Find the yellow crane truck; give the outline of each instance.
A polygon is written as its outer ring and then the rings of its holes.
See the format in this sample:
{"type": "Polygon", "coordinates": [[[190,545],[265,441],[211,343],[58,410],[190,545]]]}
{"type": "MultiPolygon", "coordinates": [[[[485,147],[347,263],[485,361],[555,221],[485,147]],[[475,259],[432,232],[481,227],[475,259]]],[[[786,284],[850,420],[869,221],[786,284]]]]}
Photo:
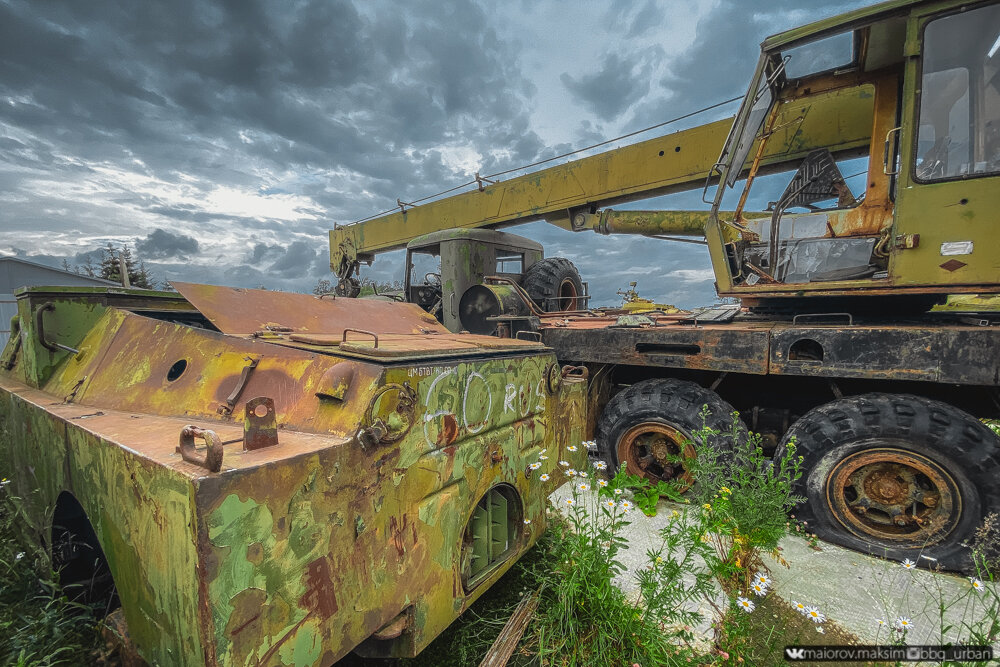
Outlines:
{"type": "Polygon", "coordinates": [[[798,490],[806,499],[796,513],[823,539],[879,555],[956,569],[969,567],[972,533],[988,513],[1000,511],[1000,439],[979,420],[1000,415],[1000,3],[950,0],[891,0],[766,38],[746,95],[736,116],[495,183],[460,194],[331,231],[331,266],[344,280],[373,254],[444,229],[491,229],[539,219],[569,230],[703,242],[710,253],[718,294],[739,305],[640,315],[604,309],[546,315],[510,276],[496,276],[443,299],[471,303],[460,328],[504,334],[532,330],[566,363],[583,364],[590,370],[588,428],[607,457],[655,480],[684,475],[675,458],[709,406],[708,426],[729,432],[734,407],[742,414],[732,438],[752,429],[779,450],[793,439],[805,461],[798,490]],[[706,211],[615,211],[614,204],[703,187],[706,211]]]}

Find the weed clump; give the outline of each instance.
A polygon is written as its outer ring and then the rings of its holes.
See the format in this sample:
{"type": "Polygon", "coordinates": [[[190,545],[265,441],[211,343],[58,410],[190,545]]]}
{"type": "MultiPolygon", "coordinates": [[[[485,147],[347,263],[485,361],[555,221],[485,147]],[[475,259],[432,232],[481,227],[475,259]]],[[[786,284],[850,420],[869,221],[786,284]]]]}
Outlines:
{"type": "Polygon", "coordinates": [[[102,658],[94,608],[68,599],[57,583],[57,577],[44,553],[34,552],[20,541],[16,523],[18,498],[9,493],[9,481],[3,478],[0,482],[0,664],[24,667],[47,667],[61,665],[93,665],[102,658]]]}

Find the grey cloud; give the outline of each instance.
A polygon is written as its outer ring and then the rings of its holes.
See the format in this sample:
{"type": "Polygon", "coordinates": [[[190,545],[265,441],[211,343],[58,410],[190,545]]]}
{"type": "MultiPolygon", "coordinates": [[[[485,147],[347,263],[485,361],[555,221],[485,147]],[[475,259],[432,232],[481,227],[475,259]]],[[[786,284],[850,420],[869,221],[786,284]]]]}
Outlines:
{"type": "MultiPolygon", "coordinates": [[[[669,72],[659,83],[667,93],[638,103],[627,129],[645,127],[723,100],[745,93],[759,56],[759,44],[767,36],[797,27],[801,22],[790,18],[788,13],[795,10],[808,12],[808,21],[817,20],[869,4],[868,0],[853,0],[846,2],[835,0],[769,0],[766,6],[737,0],[723,0],[699,21],[691,47],[670,63],[669,72]]],[[[735,104],[693,119],[688,125],[705,123],[736,113],[735,104]]],[[[669,20],[665,18],[662,29],[669,32],[669,20]]]]}
{"type": "Polygon", "coordinates": [[[136,248],[142,258],[156,259],[177,258],[187,258],[199,252],[199,243],[195,238],[181,234],[176,234],[157,228],[144,239],[136,240],[136,248]]]}
{"type": "Polygon", "coordinates": [[[317,258],[317,245],[311,242],[303,241],[294,241],[285,248],[280,256],[267,267],[267,273],[276,274],[284,278],[307,276],[313,271],[315,262],[317,258]]]}
{"type": "Polygon", "coordinates": [[[604,55],[599,71],[576,78],[564,72],[560,78],[563,84],[577,100],[589,107],[597,116],[606,121],[614,120],[649,92],[650,86],[649,78],[652,71],[651,57],[660,57],[661,53],[619,55],[617,52],[604,55]]]}

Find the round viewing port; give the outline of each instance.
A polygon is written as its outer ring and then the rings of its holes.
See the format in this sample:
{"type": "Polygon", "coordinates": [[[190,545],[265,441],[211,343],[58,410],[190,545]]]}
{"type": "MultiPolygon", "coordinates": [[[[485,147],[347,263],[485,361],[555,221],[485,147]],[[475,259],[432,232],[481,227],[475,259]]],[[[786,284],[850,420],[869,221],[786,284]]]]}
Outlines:
{"type": "Polygon", "coordinates": [[[171,382],[175,381],[186,371],[187,362],[184,358],[175,362],[168,371],[167,376],[167,380],[171,382]]]}

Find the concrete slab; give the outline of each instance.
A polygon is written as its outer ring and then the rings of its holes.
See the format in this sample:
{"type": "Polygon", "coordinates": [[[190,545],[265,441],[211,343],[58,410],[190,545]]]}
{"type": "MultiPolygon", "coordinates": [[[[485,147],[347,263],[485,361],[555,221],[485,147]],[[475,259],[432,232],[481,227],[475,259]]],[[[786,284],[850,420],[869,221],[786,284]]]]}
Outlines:
{"type": "MultiPolygon", "coordinates": [[[[861,554],[824,542],[818,542],[819,550],[814,550],[804,538],[789,536],[779,544],[790,567],[786,568],[776,563],[767,564],[773,580],[773,592],[789,603],[796,601],[817,607],[827,618],[858,638],[861,643],[889,643],[892,625],[899,616],[909,618],[912,624],[907,636],[908,644],[934,644],[968,638],[965,626],[981,619],[987,599],[987,593],[975,593],[967,577],[918,569],[908,570],[898,563],[861,554]],[[949,608],[942,616],[938,608],[943,600],[949,608]],[[884,619],[889,625],[880,627],[877,619],[884,619]],[[949,625],[954,627],[947,632],[942,629],[949,625]]],[[[628,595],[638,596],[635,573],[647,564],[646,552],[660,545],[659,531],[668,525],[671,511],[684,507],[661,500],[656,517],[647,517],[637,510],[628,513],[631,523],[623,530],[629,546],[620,557],[627,570],[615,581],[628,595]]],[[[564,513],[569,510],[564,501],[572,495],[572,485],[566,484],[550,497],[551,502],[564,513]]],[[[579,505],[596,512],[596,493],[592,491],[579,496],[587,501],[579,505]]],[[[699,610],[705,617],[710,616],[710,605],[704,604],[699,610]]],[[[710,630],[707,619],[699,630],[707,634],[710,630]]]]}

